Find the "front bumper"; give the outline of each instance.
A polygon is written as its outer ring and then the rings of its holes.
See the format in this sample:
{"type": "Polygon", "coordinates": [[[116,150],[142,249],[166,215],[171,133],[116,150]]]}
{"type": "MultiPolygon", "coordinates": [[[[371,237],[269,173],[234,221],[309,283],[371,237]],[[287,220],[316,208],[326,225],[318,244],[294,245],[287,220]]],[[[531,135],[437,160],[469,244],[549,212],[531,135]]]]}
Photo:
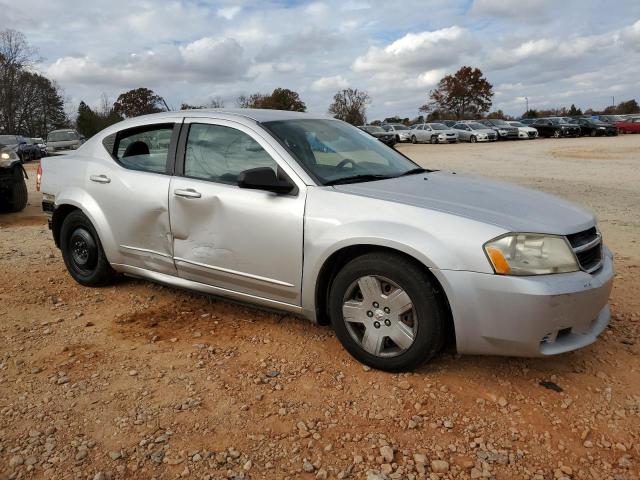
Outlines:
{"type": "Polygon", "coordinates": [[[608,324],[610,319],[608,300],[613,281],[614,271],[611,252],[605,248],[603,267],[593,274],[582,272],[524,277],[504,276],[472,272],[433,270],[447,292],[454,320],[458,353],[536,357],[557,354],[577,349],[593,343],[608,324]]]}

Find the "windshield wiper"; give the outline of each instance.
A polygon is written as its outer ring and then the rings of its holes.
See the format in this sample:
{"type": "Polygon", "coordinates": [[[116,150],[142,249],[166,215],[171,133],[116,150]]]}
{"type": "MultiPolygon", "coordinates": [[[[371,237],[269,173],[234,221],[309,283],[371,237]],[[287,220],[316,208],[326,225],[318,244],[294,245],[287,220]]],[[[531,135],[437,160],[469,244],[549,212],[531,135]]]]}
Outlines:
{"type": "Polygon", "coordinates": [[[423,168],[413,168],[399,175],[398,176],[398,177],[411,175],[425,173],[430,172],[430,171],[423,168]]]}
{"type": "Polygon", "coordinates": [[[346,177],[344,177],[324,182],[325,186],[362,182],[393,178],[387,175],[377,174],[362,174],[346,177]]]}

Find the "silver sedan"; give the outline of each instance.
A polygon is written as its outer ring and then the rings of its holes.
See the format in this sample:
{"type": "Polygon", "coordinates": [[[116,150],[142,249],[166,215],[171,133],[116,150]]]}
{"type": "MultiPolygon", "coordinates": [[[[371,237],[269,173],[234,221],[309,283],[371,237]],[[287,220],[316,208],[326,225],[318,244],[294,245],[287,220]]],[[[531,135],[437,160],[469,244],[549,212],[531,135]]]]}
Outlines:
{"type": "Polygon", "coordinates": [[[55,159],[44,158],[38,180],[53,236],[71,276],[84,287],[102,286],[123,274],[296,314],[318,323],[332,325],[340,342],[355,358],[375,368],[393,371],[411,369],[433,357],[451,339],[460,353],[541,356],[566,352],[593,343],[610,321],[608,301],[613,275],[612,255],[604,245],[592,213],[548,194],[483,179],[424,169],[359,129],[332,118],[292,112],[242,109],[168,112],[125,120],[95,135],[75,152],[55,159]]]}
{"type": "Polygon", "coordinates": [[[482,124],[473,122],[466,123],[459,123],[451,127],[458,132],[459,140],[473,143],[480,142],[488,142],[497,140],[497,135],[495,130],[489,128],[482,124]]]}
{"type": "Polygon", "coordinates": [[[426,123],[422,124],[418,124],[413,126],[411,130],[411,143],[430,143],[434,144],[441,143],[456,143],[458,140],[458,133],[454,130],[449,128],[445,125],[437,123],[426,123]]]}

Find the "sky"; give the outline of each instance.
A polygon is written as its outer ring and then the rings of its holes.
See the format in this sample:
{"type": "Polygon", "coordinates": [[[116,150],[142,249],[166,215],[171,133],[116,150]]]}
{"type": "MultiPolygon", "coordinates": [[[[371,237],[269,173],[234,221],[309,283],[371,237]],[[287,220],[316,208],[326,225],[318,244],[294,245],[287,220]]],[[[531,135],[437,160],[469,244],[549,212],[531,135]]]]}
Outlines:
{"type": "Polygon", "coordinates": [[[0,0],[0,29],[11,28],[22,31],[41,56],[36,68],[63,88],[68,110],[75,110],[80,100],[97,107],[104,92],[113,102],[123,91],[143,86],[152,89],[176,109],[181,103],[204,104],[219,96],[232,108],[238,95],[272,91],[276,86],[296,90],[311,112],[325,113],[336,91],[349,87],[367,91],[372,99],[366,114],[370,120],[396,115],[414,118],[439,80],[465,64],[480,68],[494,88],[493,110],[501,109],[510,116],[525,112],[525,96],[534,110],[572,105],[601,109],[613,103],[640,97],[640,0],[336,0],[316,1],[272,0],[222,1],[194,0],[64,0],[0,0]]]}

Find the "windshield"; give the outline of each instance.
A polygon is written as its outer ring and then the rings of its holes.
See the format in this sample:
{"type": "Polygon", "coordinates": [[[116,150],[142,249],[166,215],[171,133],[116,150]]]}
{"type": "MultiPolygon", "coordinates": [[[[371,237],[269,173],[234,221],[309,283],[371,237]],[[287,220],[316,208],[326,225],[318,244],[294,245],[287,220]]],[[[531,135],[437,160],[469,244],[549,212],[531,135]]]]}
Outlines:
{"type": "Polygon", "coordinates": [[[446,125],[435,123],[431,123],[433,124],[426,124],[429,125],[432,129],[437,130],[448,130],[448,128],[446,125]]]}
{"type": "Polygon", "coordinates": [[[407,126],[403,125],[399,125],[393,124],[395,125],[390,125],[396,130],[409,130],[409,128],[407,126]]]}
{"type": "Polygon", "coordinates": [[[467,124],[470,128],[474,130],[478,130],[487,129],[487,126],[484,125],[479,123],[470,123],[468,124],[467,124]]]}
{"type": "Polygon", "coordinates": [[[369,133],[385,133],[384,129],[378,126],[363,126],[361,128],[369,133]]]}
{"type": "Polygon", "coordinates": [[[492,120],[491,120],[494,125],[509,126],[509,125],[506,121],[499,119],[494,119],[492,120]]]}
{"type": "Polygon", "coordinates": [[[420,167],[408,159],[371,136],[348,124],[336,120],[310,119],[308,120],[289,120],[265,122],[262,125],[284,144],[302,167],[313,175],[321,184],[336,183],[348,183],[349,178],[355,181],[362,181],[399,176],[420,167]]]}
{"type": "Polygon", "coordinates": [[[510,122],[511,127],[512,126],[519,127],[525,127],[526,125],[520,122],[510,122]]]}
{"type": "Polygon", "coordinates": [[[4,145],[16,144],[17,140],[15,136],[11,135],[0,135],[0,143],[4,145]]]}
{"type": "Polygon", "coordinates": [[[555,125],[559,125],[565,123],[564,121],[558,118],[551,118],[547,120],[551,122],[551,123],[555,125]]]}
{"type": "Polygon", "coordinates": [[[47,138],[47,142],[71,141],[74,141],[78,139],[78,137],[76,133],[72,131],[61,131],[59,132],[52,132],[48,134],[47,138]]]}

